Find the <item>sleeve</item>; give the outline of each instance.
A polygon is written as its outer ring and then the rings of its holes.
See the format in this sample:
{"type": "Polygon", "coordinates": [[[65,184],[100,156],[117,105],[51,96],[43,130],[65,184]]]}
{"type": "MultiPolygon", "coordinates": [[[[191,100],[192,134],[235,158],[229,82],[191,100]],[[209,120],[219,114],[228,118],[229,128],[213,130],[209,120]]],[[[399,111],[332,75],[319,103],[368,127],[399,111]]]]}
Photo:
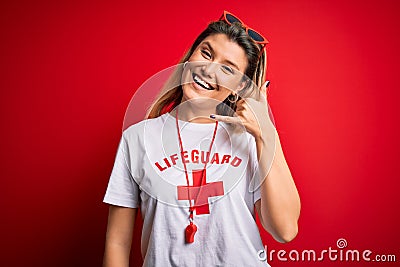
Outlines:
{"type": "Polygon", "coordinates": [[[118,148],[113,168],[110,177],[107,189],[104,197],[103,202],[110,204],[124,207],[135,208],[139,207],[139,201],[140,191],[138,185],[133,178],[130,169],[130,155],[127,142],[122,134],[122,136],[118,148]]]}
{"type": "Polygon", "coordinates": [[[255,204],[260,198],[261,200],[261,180],[262,182],[261,176],[259,172],[259,166],[256,146],[254,138],[251,136],[249,140],[249,161],[250,177],[249,188],[249,192],[251,192],[253,196],[253,204],[255,204]]]}
{"type": "Polygon", "coordinates": [[[253,188],[253,201],[254,205],[260,198],[261,200],[261,193],[260,176],[258,170],[258,162],[256,159],[253,163],[254,168],[253,177],[253,178],[255,182],[253,188]]]}

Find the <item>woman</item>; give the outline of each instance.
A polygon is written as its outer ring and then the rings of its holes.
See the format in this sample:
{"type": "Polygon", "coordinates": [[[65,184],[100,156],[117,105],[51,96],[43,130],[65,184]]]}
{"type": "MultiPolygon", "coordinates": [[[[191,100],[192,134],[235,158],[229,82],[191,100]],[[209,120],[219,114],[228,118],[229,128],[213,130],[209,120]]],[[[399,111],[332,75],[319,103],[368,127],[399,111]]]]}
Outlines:
{"type": "Polygon", "coordinates": [[[139,206],[144,220],[142,232],[142,253],[145,266],[269,266],[259,259],[259,252],[263,247],[255,220],[256,211],[263,226],[278,242],[290,242],[297,234],[297,222],[300,211],[300,202],[297,190],[282,151],[278,136],[268,116],[268,105],[266,99],[266,89],[269,82],[265,82],[266,54],[264,47],[267,42],[261,35],[246,26],[235,15],[225,12],[220,20],[212,23],[199,35],[161,94],[149,109],[147,119],[130,127],[123,134],[104,200],[110,207],[104,261],[104,266],[128,266],[133,227],[139,206]]]}

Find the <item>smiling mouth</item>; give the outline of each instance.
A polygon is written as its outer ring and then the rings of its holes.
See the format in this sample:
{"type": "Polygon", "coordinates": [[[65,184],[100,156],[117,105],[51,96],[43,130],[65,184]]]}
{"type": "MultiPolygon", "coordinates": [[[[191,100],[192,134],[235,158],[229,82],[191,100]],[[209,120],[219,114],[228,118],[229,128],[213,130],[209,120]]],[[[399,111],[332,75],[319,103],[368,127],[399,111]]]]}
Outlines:
{"type": "Polygon", "coordinates": [[[201,87],[207,90],[214,90],[216,89],[207,82],[201,79],[197,74],[193,73],[192,74],[192,75],[194,82],[200,86],[201,87]]]}

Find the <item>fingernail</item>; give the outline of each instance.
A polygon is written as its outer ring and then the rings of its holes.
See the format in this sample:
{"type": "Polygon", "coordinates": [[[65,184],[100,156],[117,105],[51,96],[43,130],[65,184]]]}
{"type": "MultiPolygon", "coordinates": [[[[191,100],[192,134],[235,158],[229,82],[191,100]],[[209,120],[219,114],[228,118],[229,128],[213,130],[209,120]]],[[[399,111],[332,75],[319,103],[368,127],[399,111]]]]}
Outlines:
{"type": "Polygon", "coordinates": [[[215,115],[213,113],[212,115],[211,113],[210,118],[215,119],[215,115]]]}
{"type": "Polygon", "coordinates": [[[270,85],[270,81],[267,81],[266,84],[266,88],[270,85]]]}

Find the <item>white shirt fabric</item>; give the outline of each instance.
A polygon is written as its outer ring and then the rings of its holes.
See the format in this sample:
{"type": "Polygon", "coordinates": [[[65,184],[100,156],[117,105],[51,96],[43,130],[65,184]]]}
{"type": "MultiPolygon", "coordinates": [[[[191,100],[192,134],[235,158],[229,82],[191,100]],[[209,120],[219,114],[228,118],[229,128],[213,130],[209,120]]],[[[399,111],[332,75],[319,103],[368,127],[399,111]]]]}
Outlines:
{"type": "Polygon", "coordinates": [[[240,131],[225,123],[219,122],[214,144],[208,158],[207,157],[215,125],[211,123],[204,124],[179,121],[183,147],[185,152],[183,158],[186,162],[189,181],[189,187],[193,187],[193,181],[196,172],[203,170],[204,162],[208,163],[200,192],[187,194],[188,188],[180,151],[175,118],[168,113],[157,118],[145,120],[131,126],[123,132],[104,199],[104,203],[131,208],[140,208],[144,222],[142,232],[141,250],[144,261],[143,266],[252,266],[269,266],[268,263],[259,259],[259,251],[264,249],[255,220],[254,204],[260,197],[259,178],[257,174],[257,158],[254,138],[246,132],[240,131]],[[195,208],[194,223],[198,229],[193,243],[185,243],[185,229],[189,223],[189,195],[195,208]]]}

